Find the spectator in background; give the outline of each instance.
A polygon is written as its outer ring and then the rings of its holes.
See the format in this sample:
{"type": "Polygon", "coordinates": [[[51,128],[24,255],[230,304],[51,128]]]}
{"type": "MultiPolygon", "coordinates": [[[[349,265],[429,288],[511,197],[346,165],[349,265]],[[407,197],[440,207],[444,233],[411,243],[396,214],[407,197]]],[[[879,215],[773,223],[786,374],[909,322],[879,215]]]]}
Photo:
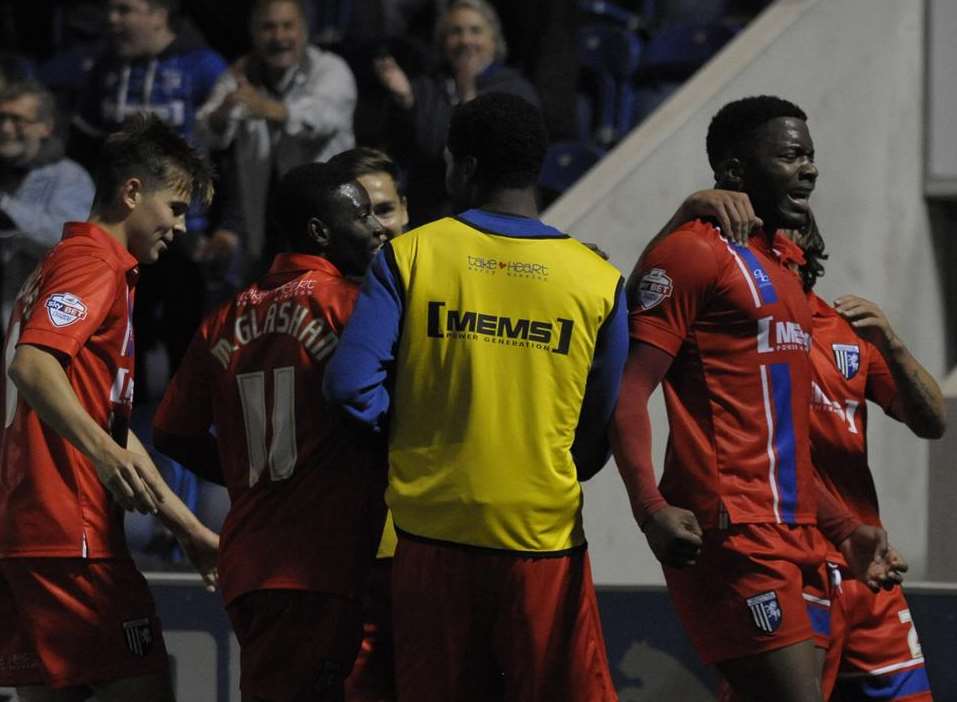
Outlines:
{"type": "Polygon", "coordinates": [[[63,156],[63,145],[55,134],[56,119],[54,97],[42,84],[33,80],[9,84],[0,90],[0,256],[2,319],[5,326],[20,286],[48,249],[60,241],[64,221],[85,219],[89,213],[94,191],[92,180],[81,166],[63,156]]]}
{"type": "MultiPolygon", "coordinates": [[[[108,0],[107,12],[109,47],[92,68],[79,100],[78,113],[73,122],[70,148],[80,162],[88,167],[95,162],[97,152],[105,136],[118,128],[127,116],[140,112],[154,113],[189,140],[193,135],[196,112],[208,97],[216,80],[226,68],[226,62],[194,32],[177,33],[178,0],[108,0]]],[[[190,223],[190,229],[198,230],[195,221],[190,223]]]]}
{"type": "Polygon", "coordinates": [[[277,236],[267,236],[268,207],[275,182],[290,169],[305,162],[323,161],[354,145],[352,119],[356,101],[356,87],[352,72],[339,56],[307,44],[306,16],[301,0],[256,0],[251,13],[252,52],[238,60],[218,81],[209,99],[199,113],[200,127],[211,148],[224,149],[231,146],[236,188],[235,198],[242,217],[214,232],[210,244],[234,250],[242,237],[248,274],[257,273],[283,245],[277,236]]]}
{"type": "Polygon", "coordinates": [[[439,72],[411,80],[393,58],[388,56],[376,60],[376,71],[380,81],[391,94],[394,107],[391,148],[408,172],[412,224],[416,226],[449,213],[450,205],[445,192],[443,155],[452,108],[487,92],[501,92],[515,94],[528,100],[537,106],[540,102],[532,85],[516,71],[504,65],[507,50],[498,16],[490,4],[484,0],[454,0],[438,23],[436,35],[437,48],[444,58],[439,72]]]}

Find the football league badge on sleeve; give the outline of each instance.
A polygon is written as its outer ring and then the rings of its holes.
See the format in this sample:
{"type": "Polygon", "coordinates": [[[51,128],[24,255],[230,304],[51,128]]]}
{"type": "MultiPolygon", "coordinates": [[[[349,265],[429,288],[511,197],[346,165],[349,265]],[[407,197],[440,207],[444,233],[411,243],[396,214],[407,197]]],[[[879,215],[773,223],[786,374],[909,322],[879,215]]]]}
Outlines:
{"type": "Polygon", "coordinates": [[[51,294],[45,304],[51,324],[58,328],[68,326],[87,317],[87,305],[77,296],[68,292],[51,294]]]}
{"type": "Polygon", "coordinates": [[[154,638],[150,619],[146,618],[127,621],[122,624],[128,648],[132,654],[141,657],[145,657],[151,649],[154,638]]]}
{"type": "Polygon", "coordinates": [[[643,310],[647,310],[652,308],[659,304],[666,298],[671,296],[673,291],[672,279],[666,273],[664,269],[658,268],[653,268],[643,276],[639,284],[639,301],[643,310]]]}
{"type": "Polygon", "coordinates": [[[846,380],[852,379],[858,372],[860,365],[860,350],[858,345],[848,344],[832,344],[836,365],[846,380]]]}
{"type": "Polygon", "coordinates": [[[783,614],[775,592],[771,591],[747,599],[746,602],[751,612],[755,626],[761,631],[770,634],[775,632],[781,624],[783,614]]]}

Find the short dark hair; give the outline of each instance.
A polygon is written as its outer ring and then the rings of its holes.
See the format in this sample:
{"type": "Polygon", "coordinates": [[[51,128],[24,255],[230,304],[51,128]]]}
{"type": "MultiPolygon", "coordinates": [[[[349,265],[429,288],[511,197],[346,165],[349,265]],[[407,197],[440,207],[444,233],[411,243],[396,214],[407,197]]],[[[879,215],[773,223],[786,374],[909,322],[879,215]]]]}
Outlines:
{"type": "Polygon", "coordinates": [[[726,104],[715,114],[709,126],[706,141],[708,159],[713,170],[717,171],[722,163],[736,152],[754,133],[761,126],[774,119],[790,117],[807,121],[807,115],[802,109],[793,103],[774,96],[762,95],[744,98],[726,104]]]}
{"type": "Polygon", "coordinates": [[[478,162],[477,178],[480,182],[507,188],[519,188],[534,185],[537,181],[548,145],[548,137],[541,111],[525,99],[511,94],[492,92],[480,96],[455,108],[451,118],[447,143],[449,151],[456,157],[473,156],[478,162]]]}
{"type": "Polygon", "coordinates": [[[329,164],[337,166],[347,171],[353,179],[374,173],[385,172],[392,178],[400,195],[404,194],[404,187],[403,176],[398,165],[386,152],[370,147],[357,147],[340,153],[334,156],[329,160],[329,164]]]}
{"type": "Polygon", "coordinates": [[[128,118],[119,129],[107,138],[98,156],[98,163],[94,179],[96,188],[95,205],[100,205],[112,200],[121,184],[131,177],[140,178],[148,191],[168,187],[178,188],[209,206],[213,195],[213,169],[207,159],[170,126],[154,115],[139,113],[128,118]]]}
{"type": "Polygon", "coordinates": [[[315,244],[307,235],[307,223],[315,217],[325,221],[329,218],[329,207],[332,195],[337,188],[354,180],[348,171],[330,162],[325,163],[311,162],[293,168],[281,178],[276,192],[275,222],[281,229],[281,234],[289,243],[293,251],[307,252],[315,248],[315,244]]]}
{"type": "Polygon", "coordinates": [[[0,89],[0,102],[9,102],[25,96],[36,96],[38,103],[38,117],[41,121],[53,124],[56,120],[56,100],[51,91],[41,82],[31,79],[27,79],[10,83],[0,89]]]}
{"type": "Polygon", "coordinates": [[[802,241],[805,258],[805,264],[800,267],[800,275],[806,290],[811,290],[819,278],[823,276],[825,271],[823,261],[828,259],[825,243],[817,225],[813,212],[808,212],[808,224],[802,229],[803,237],[802,241]]]}

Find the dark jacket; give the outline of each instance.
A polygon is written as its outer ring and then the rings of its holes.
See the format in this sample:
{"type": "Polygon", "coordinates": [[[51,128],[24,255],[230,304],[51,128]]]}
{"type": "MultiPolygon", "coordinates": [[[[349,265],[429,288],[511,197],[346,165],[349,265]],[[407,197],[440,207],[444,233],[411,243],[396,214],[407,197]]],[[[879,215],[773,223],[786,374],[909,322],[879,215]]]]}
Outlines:
{"type": "MultiPolygon", "coordinates": [[[[416,102],[410,110],[395,108],[390,148],[407,173],[411,225],[416,226],[448,214],[450,206],[445,192],[444,177],[445,170],[443,156],[452,110],[458,102],[454,80],[446,70],[431,75],[421,76],[411,81],[416,102]]],[[[507,66],[495,63],[488,67],[476,80],[477,93],[503,92],[518,95],[538,106],[540,102],[534,87],[517,71],[507,66]]]]}

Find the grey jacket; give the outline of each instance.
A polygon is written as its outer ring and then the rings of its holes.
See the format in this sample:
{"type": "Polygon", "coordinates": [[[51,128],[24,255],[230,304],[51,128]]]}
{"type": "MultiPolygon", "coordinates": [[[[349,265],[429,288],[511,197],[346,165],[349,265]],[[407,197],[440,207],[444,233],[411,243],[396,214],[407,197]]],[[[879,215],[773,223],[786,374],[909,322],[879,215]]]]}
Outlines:
{"type": "Polygon", "coordinates": [[[2,270],[2,287],[0,291],[0,302],[2,306],[2,325],[6,325],[14,301],[20,286],[46,252],[60,240],[64,222],[85,220],[89,215],[94,195],[94,184],[85,169],[70,159],[55,157],[38,160],[37,165],[9,184],[0,194],[0,210],[6,217],[5,227],[0,230],[0,266],[2,270]]]}

